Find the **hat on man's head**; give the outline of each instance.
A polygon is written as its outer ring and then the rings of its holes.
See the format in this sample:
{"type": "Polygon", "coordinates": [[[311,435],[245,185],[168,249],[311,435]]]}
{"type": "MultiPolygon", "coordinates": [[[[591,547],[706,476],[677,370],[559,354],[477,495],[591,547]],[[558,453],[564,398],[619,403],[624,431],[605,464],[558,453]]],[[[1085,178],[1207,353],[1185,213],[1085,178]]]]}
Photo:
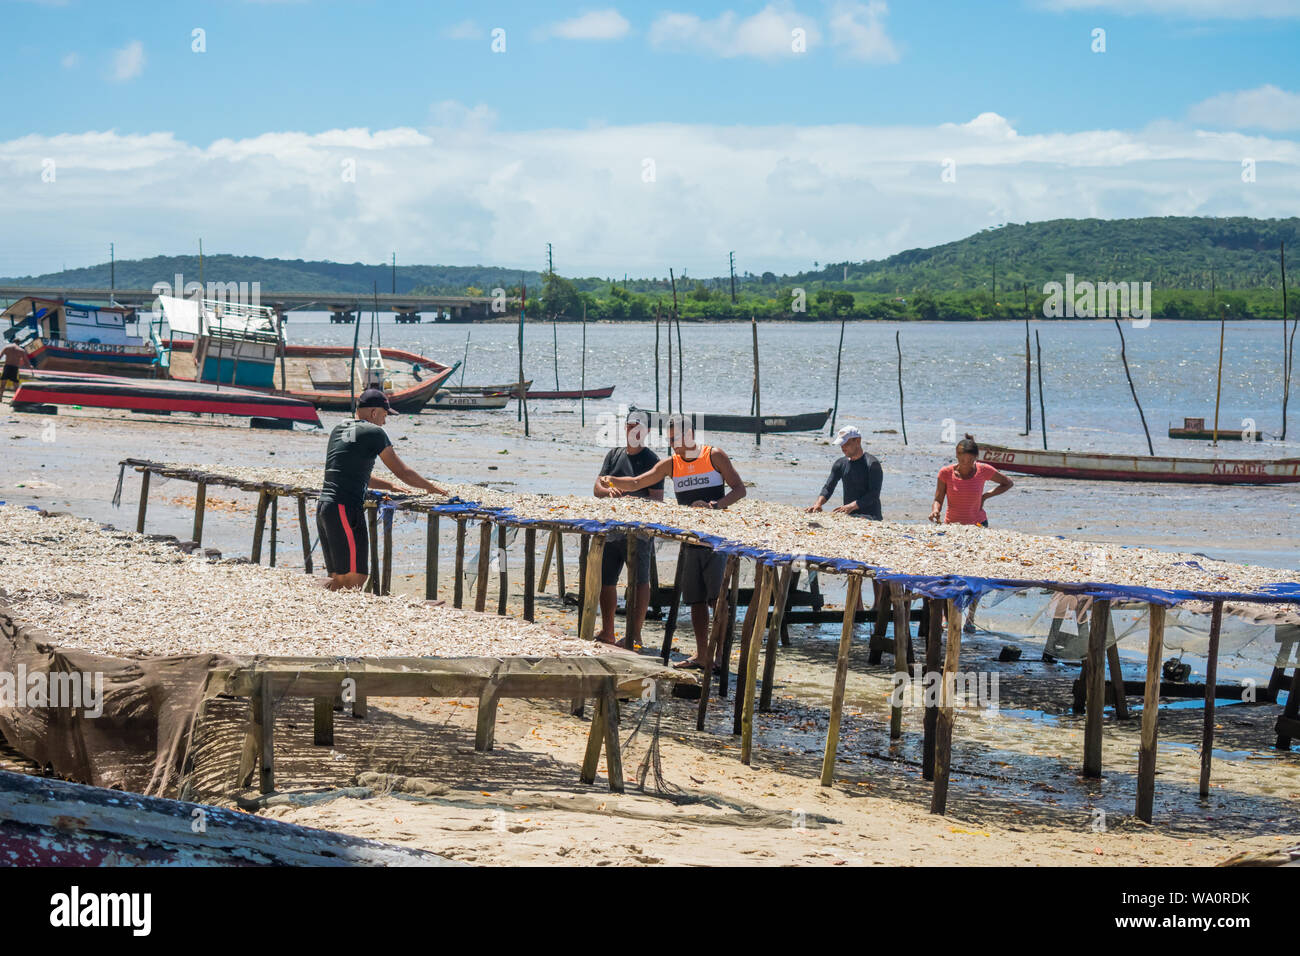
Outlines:
{"type": "Polygon", "coordinates": [[[381,389],[375,388],[370,388],[363,391],[357,403],[357,408],[380,407],[391,413],[392,409],[387,396],[381,389]]]}
{"type": "Polygon", "coordinates": [[[860,431],[857,427],[850,425],[840,427],[836,433],[835,440],[836,444],[842,447],[847,441],[856,438],[861,439],[862,435],[860,431]]]}

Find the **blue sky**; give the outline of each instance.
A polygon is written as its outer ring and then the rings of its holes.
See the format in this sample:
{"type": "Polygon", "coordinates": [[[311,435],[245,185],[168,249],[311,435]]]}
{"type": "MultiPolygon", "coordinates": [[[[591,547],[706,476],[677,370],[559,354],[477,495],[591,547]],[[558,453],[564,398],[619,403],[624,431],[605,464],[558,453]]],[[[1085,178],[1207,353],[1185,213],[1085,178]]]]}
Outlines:
{"type": "Polygon", "coordinates": [[[1300,0],[1051,0],[641,4],[446,4],[345,0],[178,2],[0,0],[6,55],[0,63],[0,198],[35,223],[35,235],[0,240],[0,275],[102,260],[94,250],[116,237],[126,256],[181,251],[203,234],[225,252],[378,261],[395,245],[401,260],[532,265],[537,244],[564,243],[573,272],[665,272],[670,255],[699,274],[720,250],[745,246],[754,270],[804,268],[816,260],[863,259],[958,237],[997,222],[1085,215],[1204,214],[1295,215],[1300,101],[1300,0]],[[351,159],[362,174],[338,189],[331,170],[351,159]],[[963,173],[939,190],[938,166],[950,158],[963,173]],[[1255,161],[1259,175],[1243,193],[1240,164],[1255,161]],[[31,180],[50,161],[59,172],[55,182],[31,180]],[[491,30],[504,29],[505,52],[493,52],[491,30]],[[805,52],[791,51],[794,29],[804,31],[805,52]],[[192,52],[194,29],[204,30],[205,52],[192,52]],[[1105,53],[1093,52],[1096,28],[1105,30],[1105,53]],[[645,160],[654,160],[655,180],[644,181],[645,160]]]}

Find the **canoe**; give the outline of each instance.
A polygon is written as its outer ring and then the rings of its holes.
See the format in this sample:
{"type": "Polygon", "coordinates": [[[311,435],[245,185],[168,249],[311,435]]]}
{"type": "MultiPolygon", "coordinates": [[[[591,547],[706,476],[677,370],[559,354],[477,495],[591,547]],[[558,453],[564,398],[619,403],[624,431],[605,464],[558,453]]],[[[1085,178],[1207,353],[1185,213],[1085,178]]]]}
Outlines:
{"type": "MultiPolygon", "coordinates": [[[[529,389],[526,397],[531,400],[590,399],[600,399],[609,398],[613,393],[615,386],[608,386],[599,388],[551,391],[541,391],[529,389]]],[[[509,386],[494,394],[506,394],[511,397],[515,397],[517,390],[517,386],[509,386]]]]}
{"type": "MultiPolygon", "coordinates": [[[[478,386],[456,386],[446,385],[441,389],[453,394],[494,395],[507,394],[512,397],[518,392],[518,383],[507,383],[505,384],[478,386]]],[[[532,380],[526,380],[524,384],[525,389],[531,388],[532,380]]]]}
{"type": "MultiPolygon", "coordinates": [[[[289,344],[285,346],[284,367],[288,382],[288,396],[312,403],[318,409],[334,411],[350,411],[353,385],[352,350],[349,346],[310,346],[289,344]]],[[[377,350],[385,363],[382,375],[383,387],[395,412],[418,413],[456,369],[457,365],[447,366],[428,357],[400,349],[384,347],[377,350]]],[[[173,379],[191,381],[196,379],[191,340],[173,339],[166,342],[172,349],[170,357],[170,374],[173,379]]],[[[359,395],[366,381],[362,363],[358,361],[355,373],[355,390],[359,395]]],[[[277,390],[282,383],[278,361],[275,370],[275,383],[277,390]]]]}
{"type": "MultiPolygon", "coordinates": [[[[691,413],[696,431],[756,434],[788,433],[819,430],[824,427],[831,414],[831,408],[823,412],[802,413],[791,415],[765,415],[759,416],[704,413],[691,413]]],[[[648,412],[652,417],[652,421],[662,420],[666,422],[666,418],[660,412],[648,412]]]]}
{"type": "Polygon", "coordinates": [[[22,406],[53,405],[111,408],[154,414],[186,412],[303,422],[317,427],[321,425],[316,408],[309,402],[280,394],[227,386],[159,379],[141,379],[95,374],[33,370],[25,373],[13,398],[15,410],[22,410],[22,406]]]}
{"type": "Polygon", "coordinates": [[[1208,459],[1027,450],[984,445],[981,458],[1001,470],[1040,476],[1073,479],[1180,483],[1256,485],[1300,482],[1300,459],[1256,460],[1213,458],[1208,459]]]}
{"type": "Polygon", "coordinates": [[[504,395],[497,396],[469,394],[454,394],[445,389],[439,389],[426,407],[430,409],[459,410],[498,410],[504,408],[510,399],[504,395]]]}

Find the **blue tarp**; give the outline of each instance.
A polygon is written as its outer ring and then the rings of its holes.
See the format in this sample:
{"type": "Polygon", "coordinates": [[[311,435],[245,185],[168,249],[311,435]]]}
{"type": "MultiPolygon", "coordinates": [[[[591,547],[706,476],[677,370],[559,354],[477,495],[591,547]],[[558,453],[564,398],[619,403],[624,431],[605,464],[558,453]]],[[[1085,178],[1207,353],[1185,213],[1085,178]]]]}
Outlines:
{"type": "MultiPolygon", "coordinates": [[[[518,525],[560,524],[575,531],[590,533],[622,532],[637,529],[677,535],[689,535],[716,551],[743,556],[767,564],[806,563],[824,566],[840,573],[865,572],[882,581],[901,584],[911,592],[934,599],[953,599],[961,609],[982,595],[995,591],[1043,588],[1058,592],[1112,600],[1125,599],[1170,606],[1189,601],[1230,601],[1256,603],[1300,603],[1300,582],[1278,582],[1265,585],[1253,592],[1164,589],[1096,582],[1069,583],[1040,579],[1016,579],[953,575],[940,576],[908,574],[854,560],[807,554],[793,554],[763,549],[688,529],[657,523],[578,518],[533,519],[514,516],[509,508],[494,508],[460,499],[454,499],[446,504],[429,506],[430,511],[446,515],[488,517],[518,525]]],[[[400,502],[384,500],[380,509],[391,512],[400,502]]],[[[1201,569],[1195,561],[1186,564],[1201,569]]],[[[371,492],[382,499],[382,492],[371,492]]]]}

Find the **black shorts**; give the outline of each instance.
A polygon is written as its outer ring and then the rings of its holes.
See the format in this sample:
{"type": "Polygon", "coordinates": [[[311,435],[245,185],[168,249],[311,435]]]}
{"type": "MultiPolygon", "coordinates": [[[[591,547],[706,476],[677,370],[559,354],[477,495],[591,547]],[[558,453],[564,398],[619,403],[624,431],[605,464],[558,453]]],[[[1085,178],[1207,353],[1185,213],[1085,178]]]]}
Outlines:
{"type": "MultiPolygon", "coordinates": [[[[625,536],[612,534],[607,537],[602,554],[602,587],[616,586],[627,563],[627,540],[625,536]]],[[[650,584],[651,541],[640,535],[637,540],[634,559],[636,566],[636,581],[638,586],[650,584]]]]}
{"type": "Polygon", "coordinates": [[[3,371],[0,375],[0,380],[18,382],[18,365],[7,364],[3,366],[3,371]]]}
{"type": "Polygon", "coordinates": [[[363,507],[343,505],[339,503],[320,501],[317,508],[317,524],[322,552],[327,572],[331,575],[355,573],[368,574],[368,540],[363,507]]]}

